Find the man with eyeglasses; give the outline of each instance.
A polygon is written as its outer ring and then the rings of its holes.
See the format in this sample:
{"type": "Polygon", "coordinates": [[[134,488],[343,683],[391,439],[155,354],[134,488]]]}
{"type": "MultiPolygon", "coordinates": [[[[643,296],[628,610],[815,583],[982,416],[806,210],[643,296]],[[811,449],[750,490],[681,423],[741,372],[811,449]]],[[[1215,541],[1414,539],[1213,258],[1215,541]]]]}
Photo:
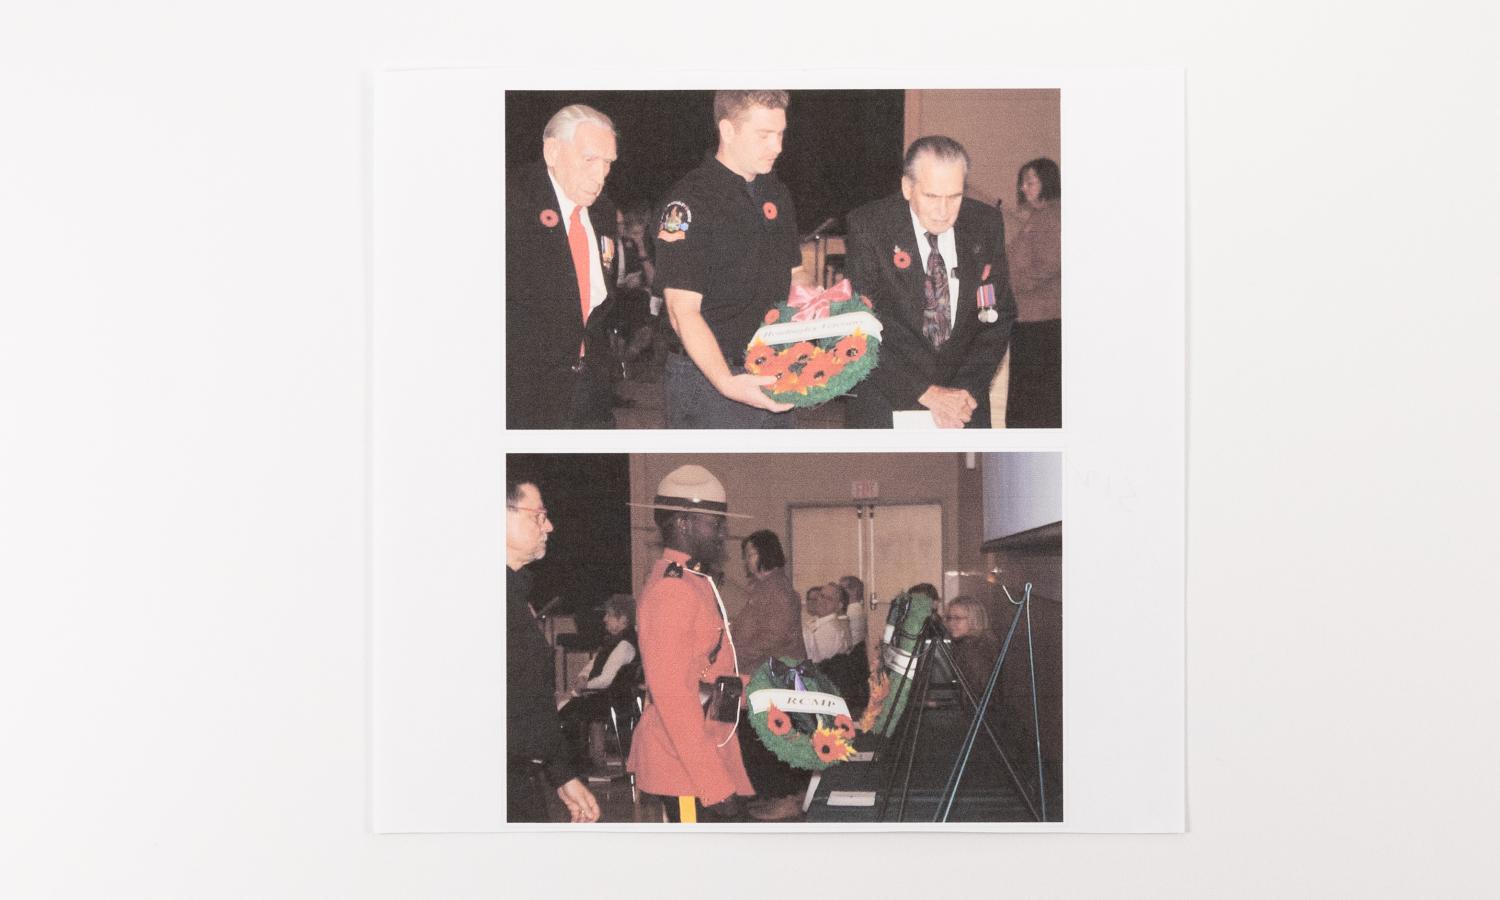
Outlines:
{"type": "Polygon", "coordinates": [[[545,792],[537,782],[544,779],[566,806],[572,822],[595,822],[601,814],[595,797],[578,776],[563,742],[553,697],[552,651],[542,634],[528,601],[533,574],[525,568],[545,555],[548,536],[553,529],[536,482],[528,476],[512,472],[507,476],[506,526],[507,576],[507,822],[549,822],[545,792]]]}

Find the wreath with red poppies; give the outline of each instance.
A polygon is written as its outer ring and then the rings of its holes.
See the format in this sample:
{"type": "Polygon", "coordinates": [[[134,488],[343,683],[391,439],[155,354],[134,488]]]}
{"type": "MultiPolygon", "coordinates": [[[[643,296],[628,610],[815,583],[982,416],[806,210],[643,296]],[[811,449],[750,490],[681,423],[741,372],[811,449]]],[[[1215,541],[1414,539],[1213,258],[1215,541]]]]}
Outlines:
{"type": "Polygon", "coordinates": [[[846,279],[824,291],[795,286],[788,301],[766,312],[763,326],[755,333],[746,349],[746,370],[753,374],[775,377],[776,381],[763,389],[772,399],[805,408],[819,405],[846,393],[868,375],[878,363],[881,329],[868,299],[854,292],[846,279]]]}
{"type": "Polygon", "coordinates": [[[768,660],[758,668],[748,684],[747,695],[751,702],[750,722],[761,742],[783,762],[797,768],[818,771],[848,759],[854,754],[855,724],[847,713],[831,714],[786,711],[769,702],[762,711],[755,711],[755,695],[757,691],[778,689],[811,692],[838,697],[837,687],[809,661],[798,662],[788,657],[768,660]]]}

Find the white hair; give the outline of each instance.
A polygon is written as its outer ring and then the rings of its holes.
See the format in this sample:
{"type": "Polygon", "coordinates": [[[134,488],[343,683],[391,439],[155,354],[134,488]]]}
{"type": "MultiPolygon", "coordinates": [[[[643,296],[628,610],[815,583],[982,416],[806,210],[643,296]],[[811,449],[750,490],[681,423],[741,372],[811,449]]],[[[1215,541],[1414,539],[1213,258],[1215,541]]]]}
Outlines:
{"type": "Polygon", "coordinates": [[[579,124],[589,122],[609,130],[612,135],[618,136],[612,120],[602,112],[582,104],[572,104],[561,109],[553,115],[544,128],[543,135],[544,140],[556,138],[565,142],[571,142],[579,124]]]}

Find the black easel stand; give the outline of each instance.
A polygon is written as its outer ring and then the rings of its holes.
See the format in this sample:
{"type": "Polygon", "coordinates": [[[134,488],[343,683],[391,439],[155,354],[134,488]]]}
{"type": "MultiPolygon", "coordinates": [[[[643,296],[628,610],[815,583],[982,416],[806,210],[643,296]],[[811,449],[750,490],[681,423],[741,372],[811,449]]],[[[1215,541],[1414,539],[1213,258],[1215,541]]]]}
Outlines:
{"type": "Polygon", "coordinates": [[[1039,721],[1029,606],[1031,586],[1028,582],[1023,600],[1019,604],[981,697],[977,697],[953,659],[944,641],[949,635],[938,616],[932,615],[923,626],[920,651],[914,660],[914,674],[903,681],[889,701],[896,705],[903,694],[917,707],[903,718],[881,788],[882,803],[878,821],[885,821],[900,769],[900,798],[896,810],[896,821],[902,821],[910,790],[911,773],[934,668],[933,655],[939,655],[955,675],[962,694],[974,712],[963,743],[940,796],[933,822],[947,822],[980,731],[984,731],[989,744],[1004,766],[1017,792],[1034,819],[1046,822],[1046,805],[1039,731],[1037,735],[1037,765],[1040,807],[1029,795],[1014,766],[999,744],[986,716],[1006,657],[1022,615],[1026,615],[1034,730],[1039,721]]]}

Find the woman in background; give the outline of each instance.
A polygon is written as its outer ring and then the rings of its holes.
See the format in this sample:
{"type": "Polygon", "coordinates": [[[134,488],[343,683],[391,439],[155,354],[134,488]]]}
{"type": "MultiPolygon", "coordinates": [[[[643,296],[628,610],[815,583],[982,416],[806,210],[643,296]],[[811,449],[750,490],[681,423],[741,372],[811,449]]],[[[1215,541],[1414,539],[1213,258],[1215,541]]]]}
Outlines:
{"type": "Polygon", "coordinates": [[[1006,410],[1006,428],[1061,428],[1061,322],[1060,172],[1056,161],[1042,157],[1024,164],[1018,172],[1017,193],[1019,228],[1014,230],[1007,250],[1011,283],[1019,315],[1011,333],[1009,386],[1006,410]]]}
{"type": "MultiPolygon", "coordinates": [[[[943,618],[945,624],[953,639],[953,655],[954,661],[976,701],[982,697],[1000,648],[1000,639],[990,627],[988,612],[983,603],[971,597],[961,596],[951,601],[943,618]]],[[[1000,687],[998,682],[991,709],[999,705],[1000,687]]]]}

